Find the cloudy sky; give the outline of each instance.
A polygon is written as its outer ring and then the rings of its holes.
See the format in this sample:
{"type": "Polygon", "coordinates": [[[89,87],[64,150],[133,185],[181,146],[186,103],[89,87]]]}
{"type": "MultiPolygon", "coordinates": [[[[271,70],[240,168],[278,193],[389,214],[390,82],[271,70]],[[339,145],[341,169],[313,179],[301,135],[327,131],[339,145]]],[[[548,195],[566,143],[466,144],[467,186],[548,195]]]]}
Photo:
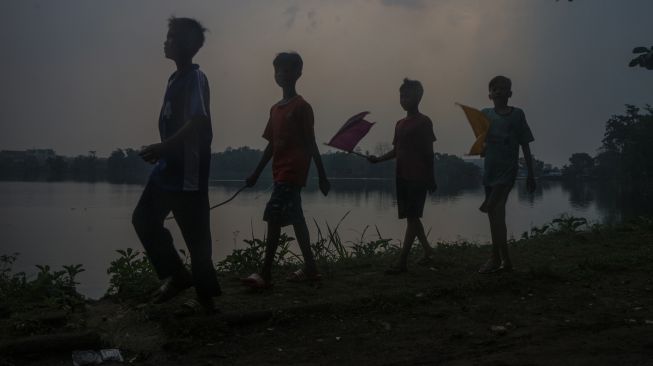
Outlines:
{"type": "Polygon", "coordinates": [[[196,17],[210,30],[204,47],[196,57],[211,83],[215,151],[245,145],[261,149],[265,144],[261,136],[271,106],[282,94],[274,82],[271,62],[277,51],[296,50],[303,56],[305,67],[297,89],[313,106],[316,116],[316,133],[319,142],[327,141],[348,117],[363,110],[371,110],[370,120],[378,122],[361,145],[371,151],[378,143],[391,141],[394,124],[403,114],[398,102],[398,88],[404,76],[421,80],[426,88],[421,110],[435,122],[437,151],[463,155],[473,141],[472,132],[454,101],[479,107],[488,106],[487,83],[492,76],[503,73],[513,79],[513,104],[524,108],[536,139],[531,148],[540,159],[559,165],[565,163],[572,152],[597,152],[607,118],[623,111],[626,103],[641,105],[653,102],[653,71],[627,68],[632,47],[653,45],[653,0],[577,0],[573,2],[548,0],[244,0],[234,1],[100,0],[3,0],[0,4],[0,29],[2,80],[0,118],[0,149],[52,148],[64,155],[84,154],[91,149],[106,157],[114,148],[137,147],[158,141],[157,119],[166,79],[175,66],[163,57],[163,44],[169,15],[196,17]]]}

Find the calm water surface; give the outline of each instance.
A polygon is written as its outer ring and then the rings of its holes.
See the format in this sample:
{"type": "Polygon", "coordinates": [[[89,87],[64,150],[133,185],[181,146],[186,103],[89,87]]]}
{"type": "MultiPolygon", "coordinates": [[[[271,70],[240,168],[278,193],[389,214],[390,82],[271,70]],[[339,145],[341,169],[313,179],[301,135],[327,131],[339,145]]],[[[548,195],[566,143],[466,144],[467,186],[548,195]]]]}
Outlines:
{"type": "MultiPolygon", "coordinates": [[[[81,293],[91,297],[101,297],[108,286],[107,269],[111,260],[117,257],[116,250],[129,247],[141,249],[131,225],[131,213],[144,187],[137,185],[116,185],[105,183],[86,183],[0,182],[0,254],[21,253],[14,269],[34,274],[36,264],[47,264],[57,267],[66,264],[83,264],[86,271],[79,275],[81,293]]],[[[342,238],[348,241],[358,241],[366,227],[373,228],[365,233],[365,238],[376,238],[376,225],[383,236],[398,239],[403,237],[405,221],[398,221],[392,181],[343,181],[333,180],[332,192],[325,198],[313,187],[308,187],[302,194],[304,211],[314,240],[316,231],[314,221],[324,227],[327,221],[332,227],[349,211],[339,230],[342,238]]],[[[564,213],[585,217],[592,221],[609,221],[620,218],[608,204],[602,206],[596,190],[585,186],[567,187],[560,183],[542,183],[533,196],[526,193],[522,182],[518,182],[507,204],[508,233],[517,237],[534,226],[539,226],[564,213]]],[[[487,217],[477,210],[483,198],[483,189],[475,189],[435,194],[427,199],[423,221],[432,241],[468,240],[486,244],[490,238],[487,217]]],[[[262,238],[265,232],[265,224],[262,220],[262,213],[271,189],[269,183],[259,182],[258,187],[244,191],[230,203],[212,211],[213,261],[219,261],[253,235],[262,238]]],[[[239,188],[240,183],[222,182],[210,187],[210,201],[215,204],[227,198],[239,188]]],[[[175,221],[167,221],[179,249],[185,247],[175,221]]],[[[292,235],[292,227],[285,230],[292,235]]]]}

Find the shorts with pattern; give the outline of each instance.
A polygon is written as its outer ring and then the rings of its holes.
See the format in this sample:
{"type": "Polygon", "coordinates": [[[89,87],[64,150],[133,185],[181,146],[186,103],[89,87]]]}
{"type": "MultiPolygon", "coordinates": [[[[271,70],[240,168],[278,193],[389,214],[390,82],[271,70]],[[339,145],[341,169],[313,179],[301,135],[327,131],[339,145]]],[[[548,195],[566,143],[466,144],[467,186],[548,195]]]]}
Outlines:
{"type": "Polygon", "coordinates": [[[266,222],[285,226],[302,222],[304,219],[303,211],[301,205],[301,187],[293,184],[275,182],[273,191],[265,209],[263,218],[266,222]]]}

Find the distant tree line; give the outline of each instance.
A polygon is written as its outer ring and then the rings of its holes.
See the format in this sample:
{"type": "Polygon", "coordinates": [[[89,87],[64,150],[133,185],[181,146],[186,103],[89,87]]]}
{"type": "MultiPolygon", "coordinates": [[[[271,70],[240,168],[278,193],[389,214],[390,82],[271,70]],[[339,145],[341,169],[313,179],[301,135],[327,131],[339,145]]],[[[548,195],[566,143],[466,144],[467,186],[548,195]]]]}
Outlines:
{"type": "MultiPolygon", "coordinates": [[[[95,152],[75,157],[66,157],[58,155],[52,150],[0,151],[0,180],[27,181],[79,181],[88,182],[105,181],[113,183],[132,183],[141,184],[146,182],[152,167],[141,159],[135,149],[115,149],[108,158],[97,157],[95,152]]],[[[371,165],[362,157],[342,152],[328,152],[321,157],[330,178],[368,178],[393,179],[395,168],[394,161],[371,165]]],[[[252,172],[262,155],[262,151],[245,147],[233,148],[229,147],[225,151],[212,154],[210,180],[243,180],[252,172]]],[[[453,155],[436,153],[434,157],[436,179],[440,185],[464,188],[478,185],[481,177],[481,171],[479,167],[453,155]]],[[[268,164],[267,171],[262,175],[262,179],[271,179],[270,164],[268,164]]],[[[315,177],[315,169],[311,169],[310,177],[315,177]]]]}
{"type": "Polygon", "coordinates": [[[563,167],[563,177],[568,180],[575,179],[597,179],[632,183],[653,181],[653,151],[652,147],[653,139],[653,108],[648,105],[642,109],[632,105],[626,105],[625,114],[612,116],[606,123],[606,127],[601,147],[595,156],[585,153],[574,153],[569,159],[569,164],[563,167]]]}

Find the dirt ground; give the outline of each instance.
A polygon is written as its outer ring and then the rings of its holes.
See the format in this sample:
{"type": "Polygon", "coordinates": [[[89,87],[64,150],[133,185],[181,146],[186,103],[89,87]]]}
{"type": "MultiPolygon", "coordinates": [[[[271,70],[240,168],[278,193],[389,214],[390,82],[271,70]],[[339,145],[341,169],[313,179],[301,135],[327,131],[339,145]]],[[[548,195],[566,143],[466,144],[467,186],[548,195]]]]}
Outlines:
{"type": "MultiPolygon", "coordinates": [[[[285,283],[279,272],[273,289],[256,293],[241,287],[236,275],[222,278],[224,294],[218,301],[222,313],[213,317],[197,316],[179,319],[172,315],[184,299],[193,296],[192,290],[168,304],[158,306],[121,303],[111,299],[89,302],[85,311],[67,315],[66,326],[75,331],[93,331],[100,335],[102,348],[119,348],[128,363],[140,365],[492,365],[653,365],[653,230],[637,229],[601,230],[577,234],[553,234],[514,243],[511,248],[516,266],[515,273],[480,275],[475,272],[489,253],[489,248],[464,245],[443,245],[438,247],[435,262],[425,268],[412,263],[408,274],[389,277],[382,272],[394,259],[382,256],[364,260],[352,260],[322,269],[325,277],[321,288],[285,283]]],[[[0,357],[0,365],[72,365],[71,352],[66,349],[58,352],[19,354],[6,353],[0,357]]],[[[6,328],[0,340],[6,342],[17,338],[6,328]]]]}

